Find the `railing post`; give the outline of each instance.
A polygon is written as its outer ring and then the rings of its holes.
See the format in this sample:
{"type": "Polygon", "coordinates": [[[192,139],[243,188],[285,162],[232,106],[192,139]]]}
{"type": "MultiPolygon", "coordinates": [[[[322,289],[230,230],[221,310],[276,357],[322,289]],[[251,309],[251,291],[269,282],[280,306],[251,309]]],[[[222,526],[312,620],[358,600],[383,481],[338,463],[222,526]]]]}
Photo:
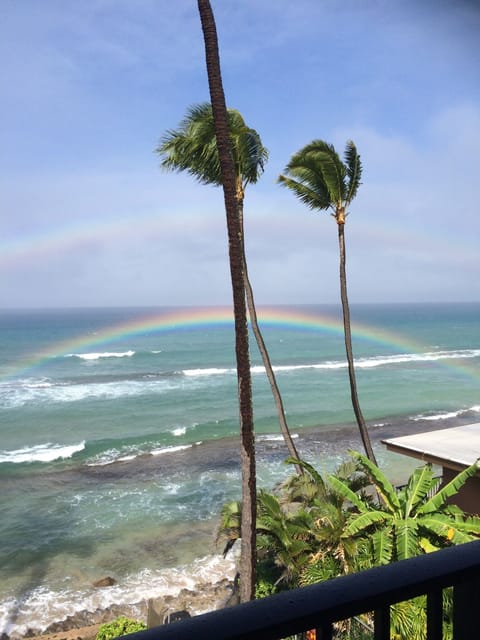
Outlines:
{"type": "Polygon", "coordinates": [[[333,636],[333,626],[331,623],[327,623],[329,624],[322,625],[322,627],[316,629],[316,640],[332,640],[333,636]]]}
{"type": "Polygon", "coordinates": [[[390,607],[386,606],[379,609],[374,612],[374,640],[390,640],[390,607]]]}
{"type": "Polygon", "coordinates": [[[427,640],[442,640],[443,636],[443,593],[442,589],[437,589],[427,593],[427,640]]]}
{"type": "Polygon", "coordinates": [[[457,584],[453,590],[453,640],[470,640],[477,635],[480,628],[480,576],[473,579],[457,584]]]}

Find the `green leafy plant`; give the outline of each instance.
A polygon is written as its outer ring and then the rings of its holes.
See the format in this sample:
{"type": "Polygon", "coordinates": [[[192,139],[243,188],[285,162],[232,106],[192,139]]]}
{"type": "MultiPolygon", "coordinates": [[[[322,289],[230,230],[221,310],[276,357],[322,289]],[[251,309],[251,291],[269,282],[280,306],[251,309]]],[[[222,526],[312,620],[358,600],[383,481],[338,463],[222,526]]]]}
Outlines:
{"type": "Polygon", "coordinates": [[[378,496],[378,503],[366,502],[349,488],[345,483],[333,476],[328,477],[332,488],[352,503],[355,509],[349,516],[342,535],[344,539],[359,538],[371,541],[371,566],[387,564],[393,561],[405,559],[453,545],[472,541],[480,535],[480,518],[466,514],[458,507],[448,501],[478,470],[477,463],[472,464],[430,497],[430,493],[437,481],[429,464],[416,469],[403,489],[397,490],[379,468],[358,452],[351,452],[360,469],[368,476],[378,496]]]}
{"type": "Polygon", "coordinates": [[[143,622],[129,618],[125,616],[121,616],[116,619],[108,623],[102,624],[96,636],[96,640],[112,640],[118,637],[146,629],[148,627],[143,622]]]}

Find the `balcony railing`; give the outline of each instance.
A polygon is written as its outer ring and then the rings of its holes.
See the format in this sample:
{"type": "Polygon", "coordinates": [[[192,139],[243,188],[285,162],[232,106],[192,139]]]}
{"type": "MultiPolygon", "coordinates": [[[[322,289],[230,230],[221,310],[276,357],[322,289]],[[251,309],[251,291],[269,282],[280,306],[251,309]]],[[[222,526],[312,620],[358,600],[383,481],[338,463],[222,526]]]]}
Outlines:
{"type": "Polygon", "coordinates": [[[480,541],[476,541],[388,565],[349,575],[224,609],[129,635],[130,640],[276,640],[313,629],[317,629],[317,639],[328,640],[333,637],[333,623],[373,611],[374,623],[373,640],[390,640],[390,605],[422,595],[427,595],[427,640],[442,640],[442,589],[453,586],[453,640],[472,640],[480,637],[480,541]]]}

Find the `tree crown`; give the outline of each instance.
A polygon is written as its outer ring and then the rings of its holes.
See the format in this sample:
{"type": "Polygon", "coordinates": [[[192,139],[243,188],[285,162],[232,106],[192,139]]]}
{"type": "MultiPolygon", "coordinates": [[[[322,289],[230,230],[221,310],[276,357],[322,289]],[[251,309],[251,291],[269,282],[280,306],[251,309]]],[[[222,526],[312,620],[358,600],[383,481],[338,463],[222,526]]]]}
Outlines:
{"type": "MultiPolygon", "coordinates": [[[[206,184],[221,185],[220,165],[216,141],[212,108],[210,102],[190,106],[177,129],[168,130],[161,139],[156,151],[162,158],[161,167],[168,170],[186,171],[200,182],[206,184]]],[[[268,151],[263,145],[258,132],[247,126],[240,112],[230,108],[228,112],[229,131],[236,176],[242,180],[243,187],[250,183],[256,183],[263,171],[268,157],[268,151]]]]}
{"type": "Polygon", "coordinates": [[[356,195],[360,182],[362,171],[361,160],[354,143],[350,140],[346,143],[343,163],[333,145],[321,140],[314,140],[292,156],[285,169],[285,175],[280,175],[278,179],[279,183],[291,189],[300,200],[310,208],[324,210],[332,209],[335,215],[349,205],[356,195]]]}

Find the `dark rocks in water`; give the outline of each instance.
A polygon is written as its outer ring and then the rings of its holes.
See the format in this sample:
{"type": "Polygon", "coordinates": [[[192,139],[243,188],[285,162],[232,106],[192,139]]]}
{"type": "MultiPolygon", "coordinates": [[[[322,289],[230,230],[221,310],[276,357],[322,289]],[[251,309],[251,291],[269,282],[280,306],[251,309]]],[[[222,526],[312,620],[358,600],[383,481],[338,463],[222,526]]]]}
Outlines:
{"type": "Polygon", "coordinates": [[[112,586],[116,584],[116,580],[109,576],[107,576],[93,583],[93,587],[100,588],[112,586]]]}

